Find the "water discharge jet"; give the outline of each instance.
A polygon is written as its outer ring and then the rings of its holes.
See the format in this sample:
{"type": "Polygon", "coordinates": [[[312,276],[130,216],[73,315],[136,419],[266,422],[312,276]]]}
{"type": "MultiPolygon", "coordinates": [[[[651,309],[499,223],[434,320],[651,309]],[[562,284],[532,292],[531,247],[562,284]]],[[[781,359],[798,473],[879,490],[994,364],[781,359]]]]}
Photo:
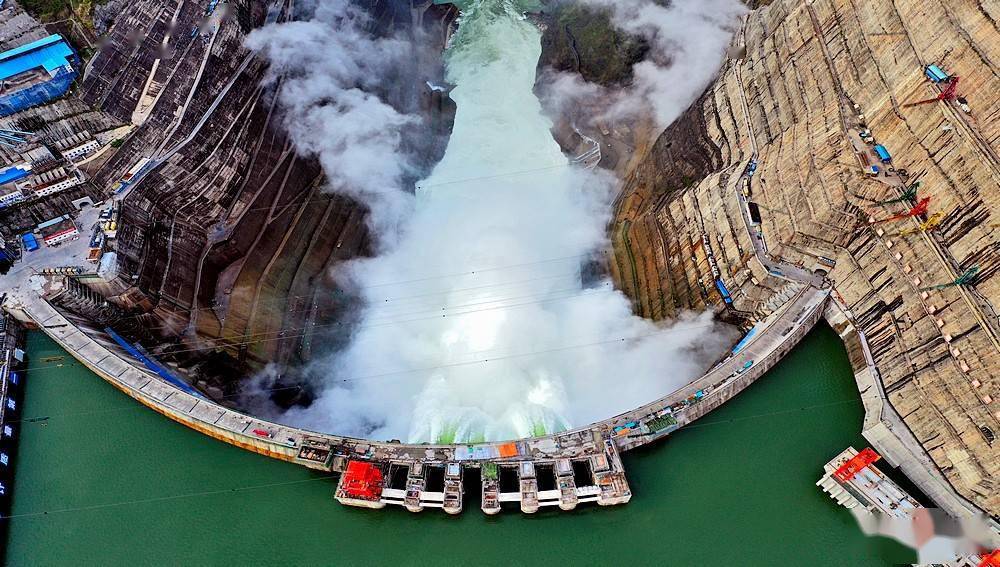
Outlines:
{"type": "Polygon", "coordinates": [[[345,281],[362,299],[365,310],[348,346],[309,368],[321,385],[313,405],[288,411],[281,419],[296,425],[357,436],[443,442],[488,440],[539,435],[598,420],[654,399],[696,378],[732,339],[733,333],[711,323],[711,313],[685,315],[665,333],[662,326],[632,315],[630,300],[605,281],[585,290],[581,282],[581,258],[607,247],[606,233],[615,182],[610,176],[571,166],[550,134],[551,125],[533,91],[541,48],[539,30],[523,16],[519,4],[502,0],[480,0],[466,4],[446,55],[447,76],[458,111],[448,150],[429,178],[417,185],[415,208],[384,241],[396,243],[374,258],[354,261],[346,267],[345,281]]]}

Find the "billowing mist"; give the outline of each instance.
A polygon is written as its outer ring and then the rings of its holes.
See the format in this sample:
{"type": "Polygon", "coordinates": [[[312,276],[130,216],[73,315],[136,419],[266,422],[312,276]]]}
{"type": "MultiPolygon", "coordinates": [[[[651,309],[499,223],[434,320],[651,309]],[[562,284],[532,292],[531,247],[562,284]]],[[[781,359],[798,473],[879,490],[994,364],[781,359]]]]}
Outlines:
{"type": "Polygon", "coordinates": [[[633,67],[633,83],[626,88],[613,91],[585,81],[577,74],[550,72],[541,88],[549,108],[557,108],[570,104],[603,109],[597,119],[628,119],[651,114],[661,128],[669,125],[699,96],[715,76],[734,32],[747,8],[738,0],[671,0],[667,2],[656,2],[652,0],[576,0],[582,3],[610,11],[612,23],[621,30],[645,40],[651,50],[646,58],[633,67]]]}
{"type": "Polygon", "coordinates": [[[280,85],[279,95],[285,125],[299,154],[319,157],[331,190],[353,196],[371,207],[370,222],[379,234],[389,236],[400,219],[412,210],[412,194],[401,186],[401,180],[412,167],[410,157],[402,149],[403,130],[416,124],[417,118],[401,113],[375,94],[381,81],[396,74],[397,69],[408,61],[409,45],[405,40],[372,37],[368,30],[369,16],[347,0],[319,0],[311,11],[312,19],[265,26],[251,33],[245,43],[271,63],[267,82],[280,85]]]}
{"type": "MultiPolygon", "coordinates": [[[[278,419],[297,425],[344,434],[416,441],[488,440],[550,432],[600,419],[652,400],[695,378],[734,341],[734,331],[714,323],[710,314],[689,314],[670,324],[657,324],[633,315],[630,300],[589,267],[608,261],[606,232],[617,182],[607,175],[573,166],[550,136],[551,123],[533,92],[540,47],[540,33],[506,0],[475,0],[466,8],[447,54],[448,77],[458,112],[447,152],[430,177],[418,184],[413,209],[399,208],[397,231],[384,240],[394,242],[374,258],[354,261],[340,268],[345,284],[363,300],[364,309],[348,346],[311,365],[320,392],[310,407],[290,410],[278,419]]],[[[395,204],[387,195],[400,171],[393,136],[371,130],[406,128],[406,121],[350,85],[377,80],[359,67],[346,59],[368,48],[384,54],[397,48],[393,45],[374,45],[353,27],[356,18],[340,18],[346,3],[332,0],[322,5],[313,22],[278,25],[252,36],[251,45],[274,60],[276,74],[284,74],[281,97],[290,117],[287,123],[301,151],[318,154],[335,185],[365,200],[374,209],[395,204]],[[295,72],[298,58],[323,66],[321,77],[295,72]],[[350,119],[362,107],[376,117],[362,125],[350,119]]],[[[690,99],[703,80],[681,81],[675,100],[690,99]]],[[[703,65],[718,65],[715,52],[703,65]]],[[[693,55],[682,51],[676,61],[693,55]]]]}

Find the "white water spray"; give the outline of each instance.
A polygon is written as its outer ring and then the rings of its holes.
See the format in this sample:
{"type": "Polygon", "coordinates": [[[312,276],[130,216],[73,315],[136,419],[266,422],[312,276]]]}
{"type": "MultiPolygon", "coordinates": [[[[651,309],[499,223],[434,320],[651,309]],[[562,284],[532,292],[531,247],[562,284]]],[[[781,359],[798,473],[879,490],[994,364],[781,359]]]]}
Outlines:
{"type": "Polygon", "coordinates": [[[458,113],[447,152],[430,177],[419,185],[415,212],[403,221],[397,244],[376,258],[351,262],[348,278],[366,302],[365,314],[348,347],[313,368],[324,376],[324,387],[311,407],[289,411],[282,419],[297,425],[344,434],[415,441],[472,441],[542,434],[600,419],[645,403],[695,378],[731,339],[730,333],[712,323],[710,314],[688,315],[668,328],[632,315],[629,300],[607,281],[583,290],[580,267],[590,254],[605,248],[613,180],[570,166],[549,133],[550,125],[532,91],[540,48],[540,32],[519,14],[513,1],[477,0],[463,11],[460,27],[447,53],[447,71],[458,113]]]}

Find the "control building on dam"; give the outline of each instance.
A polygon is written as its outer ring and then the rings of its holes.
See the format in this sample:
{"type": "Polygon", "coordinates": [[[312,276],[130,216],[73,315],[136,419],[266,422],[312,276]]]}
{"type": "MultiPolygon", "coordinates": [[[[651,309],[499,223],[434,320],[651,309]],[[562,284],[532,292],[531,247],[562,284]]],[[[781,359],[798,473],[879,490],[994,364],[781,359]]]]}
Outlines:
{"type": "Polygon", "coordinates": [[[268,456],[327,472],[341,473],[334,495],[340,503],[377,509],[393,503],[414,512],[436,507],[453,514],[463,510],[464,472],[479,468],[482,509],[487,514],[499,513],[505,502],[528,514],[550,505],[568,511],[585,502],[610,505],[627,503],[632,495],[619,453],[659,440],[726,402],[774,367],[818,322],[828,302],[829,290],[800,283],[785,305],[755,327],[755,331],[734,347],[729,357],[686,386],[641,407],[594,424],[541,437],[471,444],[410,444],[372,441],[309,431],[262,420],[227,408],[177,381],[166,368],[110,330],[103,332],[56,305],[102,301],[85,293],[71,276],[47,279],[45,295],[25,294],[9,309],[17,318],[34,323],[88,368],[137,401],[174,420],[214,438],[268,456]]]}

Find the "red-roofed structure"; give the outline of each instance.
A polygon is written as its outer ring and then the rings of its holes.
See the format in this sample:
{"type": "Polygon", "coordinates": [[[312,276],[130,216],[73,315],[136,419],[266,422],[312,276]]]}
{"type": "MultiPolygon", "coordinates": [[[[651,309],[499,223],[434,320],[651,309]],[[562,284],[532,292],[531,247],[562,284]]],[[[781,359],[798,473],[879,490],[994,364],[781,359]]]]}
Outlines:
{"type": "Polygon", "coordinates": [[[1000,567],[1000,549],[994,551],[988,555],[984,556],[982,561],[978,567],[1000,567]]]}
{"type": "Polygon", "coordinates": [[[868,466],[878,461],[881,457],[872,448],[866,448],[850,459],[842,465],[835,471],[834,476],[842,482],[848,481],[852,478],[859,472],[868,466]]]}
{"type": "Polygon", "coordinates": [[[362,461],[350,461],[345,472],[341,484],[341,489],[346,497],[363,500],[376,501],[380,500],[383,486],[383,474],[380,468],[374,464],[362,461]]]}

